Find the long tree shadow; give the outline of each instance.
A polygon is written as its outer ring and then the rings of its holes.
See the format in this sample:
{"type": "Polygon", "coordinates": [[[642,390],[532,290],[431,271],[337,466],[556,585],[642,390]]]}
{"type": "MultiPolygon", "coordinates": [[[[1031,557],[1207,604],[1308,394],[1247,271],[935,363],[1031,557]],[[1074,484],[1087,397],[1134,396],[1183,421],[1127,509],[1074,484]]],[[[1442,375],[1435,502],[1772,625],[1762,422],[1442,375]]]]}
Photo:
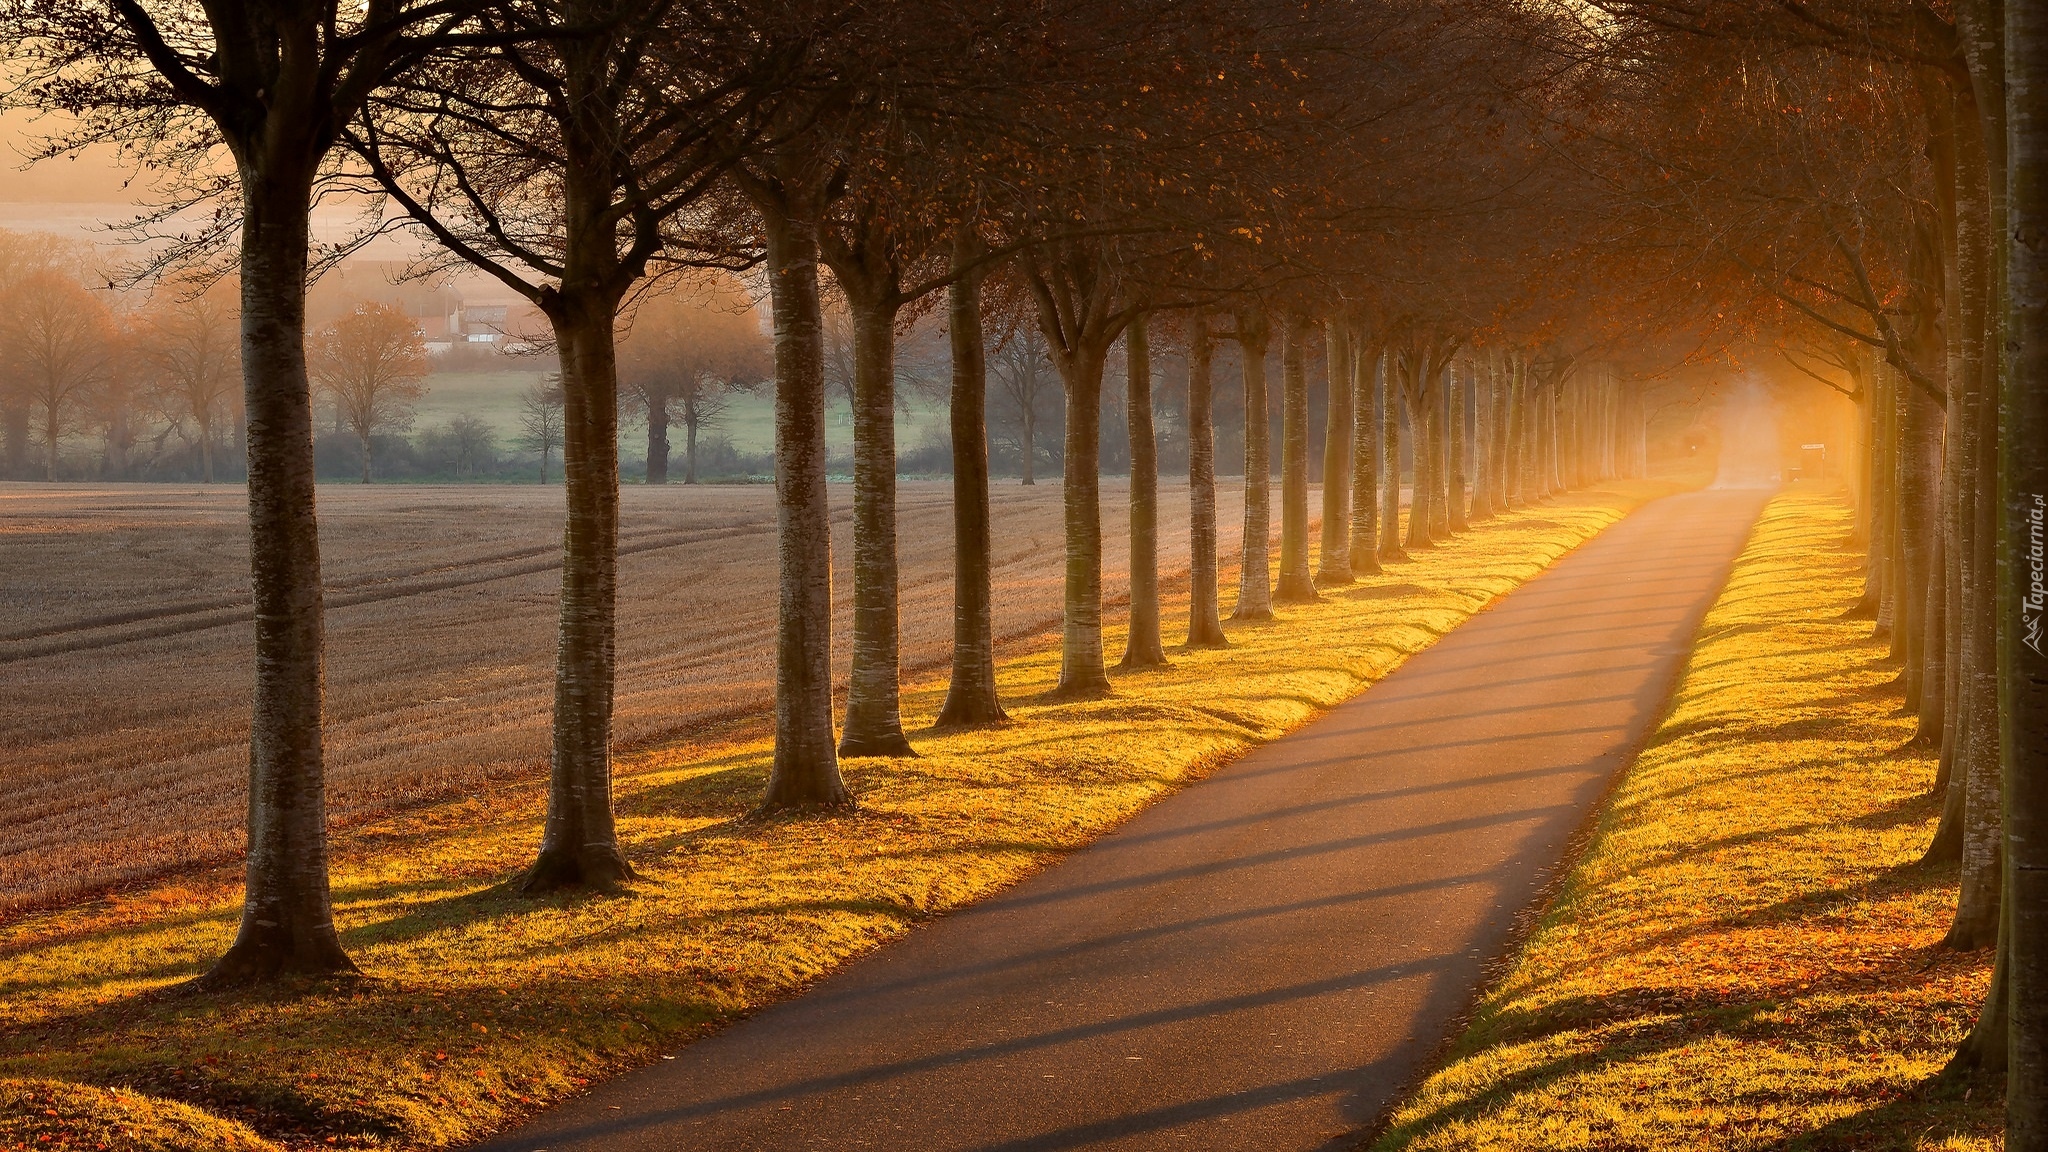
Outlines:
{"type": "Polygon", "coordinates": [[[1424,958],[1355,971],[1293,985],[1128,1013],[1097,1021],[954,1047],[950,1050],[877,1061],[855,1068],[811,1073],[710,1098],[684,1102],[529,1137],[517,1136],[498,1145],[505,1148],[543,1148],[554,1142],[571,1143],[605,1137],[618,1139],[659,1127],[764,1107],[848,1088],[882,1085],[964,1064],[991,1061],[1047,1051],[1096,1038],[1169,1027],[1177,1023],[1378,986],[1408,978],[1438,974],[1447,962],[1441,958],[1424,958]]]}
{"type": "MultiPolygon", "coordinates": [[[[1988,1142],[1996,1140],[2002,1126],[1981,1107],[1969,1109],[1965,1085],[1932,1079],[1884,1103],[1840,1118],[1809,1131],[1793,1134],[1768,1145],[1770,1149],[1792,1152],[1908,1152],[1955,1138],[1972,1138],[1988,1142]]],[[[1988,1089],[1998,1093],[1998,1085],[1988,1089]]]]}
{"type": "MultiPolygon", "coordinates": [[[[1358,1147],[1401,1147],[1413,1136],[1439,1129],[1448,1124],[1480,1120],[1520,1094],[1552,1085],[1569,1077],[1659,1054],[1695,1042],[1705,1030],[1696,1026],[1687,1018],[1671,1019],[1669,1013],[1640,1014],[1647,1017],[1624,1025],[1627,1030],[1619,1037],[1603,1037],[1598,1048],[1557,1057],[1490,1081],[1485,1090],[1461,1097],[1417,1118],[1368,1129],[1358,1147]]],[[[1718,1021],[1747,1020],[1768,1006],[1761,1003],[1732,1007],[1716,1004],[1712,1011],[1718,1021]]],[[[1522,1035],[1533,1037],[1570,1031],[1574,1025],[1540,1030],[1532,1028],[1522,1035]]],[[[1599,998],[1588,1003],[1611,1007],[1608,998],[1599,998]]],[[[1585,1015],[1589,1023],[1597,1023],[1599,1018],[1589,1010],[1585,1015]]]]}

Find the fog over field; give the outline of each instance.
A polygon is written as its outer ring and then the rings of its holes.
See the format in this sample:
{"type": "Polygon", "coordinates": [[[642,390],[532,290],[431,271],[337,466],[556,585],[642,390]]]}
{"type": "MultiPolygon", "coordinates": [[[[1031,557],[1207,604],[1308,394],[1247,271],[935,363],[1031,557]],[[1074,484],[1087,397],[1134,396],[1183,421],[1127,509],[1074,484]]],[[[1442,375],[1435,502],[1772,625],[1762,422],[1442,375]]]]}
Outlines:
{"type": "MultiPolygon", "coordinates": [[[[240,487],[0,485],[0,537],[11,560],[0,583],[0,788],[14,800],[0,816],[0,911],[78,894],[195,862],[229,860],[242,852],[251,662],[245,494],[240,487]]],[[[329,814],[342,826],[374,811],[468,792],[498,782],[544,779],[552,687],[562,504],[553,487],[327,486],[319,495],[329,637],[326,677],[329,814]]],[[[775,614],[775,505],[772,487],[623,488],[617,732],[622,750],[768,709],[771,700],[775,614]]],[[[992,491],[998,639],[1041,634],[1060,619],[1060,487],[1000,484],[992,491]]],[[[905,671],[946,666],[952,627],[950,484],[904,481],[901,491],[905,671]]],[[[1103,507],[1108,595],[1124,594],[1126,487],[1106,482],[1103,507]]],[[[1186,571],[1186,486],[1164,484],[1160,503],[1163,570],[1186,571]]],[[[850,487],[833,486],[835,585],[850,587],[850,487]]],[[[1232,485],[1218,499],[1226,550],[1238,539],[1242,505],[1232,485]]],[[[843,682],[852,602],[838,595],[834,653],[843,682]]],[[[1166,621],[1169,643],[1185,622],[1166,621]]]]}

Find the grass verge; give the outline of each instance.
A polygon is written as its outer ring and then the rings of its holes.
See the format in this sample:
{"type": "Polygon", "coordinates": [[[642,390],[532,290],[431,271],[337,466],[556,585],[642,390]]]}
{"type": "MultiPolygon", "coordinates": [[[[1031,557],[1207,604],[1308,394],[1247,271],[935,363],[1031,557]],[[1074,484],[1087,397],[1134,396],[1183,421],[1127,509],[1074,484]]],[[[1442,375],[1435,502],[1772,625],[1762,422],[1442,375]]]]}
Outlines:
{"type": "Polygon", "coordinates": [[[1844,548],[1851,517],[1839,498],[1797,490],[1773,499],[1701,632],[1670,714],[1619,783],[1584,855],[1509,970],[1485,996],[1445,1064],[1394,1115],[1374,1151],[1649,1149],[1998,1149],[2000,1101],[1928,1084],[1973,1020],[1989,981],[1989,953],[1959,954],[1937,948],[1955,907],[1952,871],[1918,866],[1937,817],[1931,756],[1902,748],[1915,728],[1886,684],[1897,671],[1865,621],[1840,619],[1861,592],[1861,555],[1844,548]]]}
{"type": "MultiPolygon", "coordinates": [[[[634,756],[621,764],[616,795],[625,850],[643,879],[619,896],[523,900],[503,887],[537,842],[544,797],[531,785],[374,822],[338,837],[332,874],[338,924],[365,977],[211,998],[159,994],[203,969],[233,938],[240,892],[234,872],[210,872],[0,926],[0,1091],[10,1120],[0,1147],[94,1147],[101,1138],[67,1117],[8,1103],[59,1090],[164,1098],[288,1147],[441,1147],[477,1138],[600,1077],[640,1064],[779,998],[936,914],[985,896],[1103,833],[1162,795],[1352,695],[1669,484],[1615,484],[1488,522],[1449,544],[1262,625],[1231,627],[1231,650],[1173,653],[1171,668],[1118,676],[1112,700],[1046,704],[1059,664],[1052,637],[1006,658],[999,683],[1015,722],[1001,729],[944,735],[913,731],[920,759],[847,761],[858,813],[767,821],[746,818],[764,782],[770,747],[760,723],[634,756]]],[[[907,685],[903,711],[915,730],[929,724],[944,696],[943,678],[907,685]]],[[[1169,604],[1169,620],[1185,619],[1185,597],[1169,604]]],[[[190,1148],[233,1146],[209,1135],[190,1148]]]]}

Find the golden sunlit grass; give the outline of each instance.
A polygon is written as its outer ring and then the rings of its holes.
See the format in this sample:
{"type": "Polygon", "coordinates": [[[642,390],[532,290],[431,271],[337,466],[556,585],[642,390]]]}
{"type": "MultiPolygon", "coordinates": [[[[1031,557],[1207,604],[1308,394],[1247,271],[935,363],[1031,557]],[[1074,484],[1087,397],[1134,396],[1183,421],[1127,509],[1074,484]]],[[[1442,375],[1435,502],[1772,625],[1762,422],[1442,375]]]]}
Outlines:
{"type": "Polygon", "coordinates": [[[1996,1102],[1922,1084],[1940,1069],[1973,1018],[1988,983],[1988,956],[1938,950],[1955,902],[1952,872],[1916,866],[1936,819],[1928,756],[1898,751],[1914,732],[1886,684],[1896,672],[1865,621],[1839,619],[1860,593],[1860,557],[1844,547],[1850,517],[1839,499],[1801,492],[1774,498],[1704,627],[1670,715],[1618,786],[1587,853],[1512,968],[1484,1000],[1447,1062],[1395,1116],[1378,1152],[1617,1149],[1987,1149],[2000,1147],[1996,1102]]]}
{"type": "MultiPolygon", "coordinates": [[[[851,815],[765,820],[746,818],[763,784],[770,746],[757,725],[655,750],[622,761],[618,793],[621,836],[641,879],[623,895],[522,900],[502,887],[536,846],[542,799],[533,784],[373,821],[338,838],[333,876],[339,924],[364,978],[213,999],[158,994],[214,959],[233,936],[239,891],[235,876],[220,872],[22,920],[0,930],[0,1077],[55,1079],[188,1102],[286,1145],[436,1147],[475,1138],[598,1077],[649,1061],[707,1030],[781,997],[935,914],[987,895],[1111,828],[1154,799],[1349,696],[1666,485],[1635,483],[1579,494],[1481,526],[1459,540],[1264,625],[1232,627],[1230,651],[1173,653],[1171,669],[1116,676],[1116,697],[1092,703],[1045,703],[1059,660],[1046,641],[1005,662],[1000,681],[1014,724],[940,737],[925,730],[943,698],[943,676],[914,679],[903,704],[921,759],[849,761],[845,769],[861,808],[851,815]]],[[[1185,617],[1185,598],[1169,604],[1169,636],[1185,617]]]]}
{"type": "Polygon", "coordinates": [[[145,1152],[177,1152],[200,1148],[231,1152],[275,1152],[276,1145],[257,1136],[242,1125],[181,1103],[134,1093],[50,1080],[0,1080],[0,1148],[116,1148],[145,1152]]]}

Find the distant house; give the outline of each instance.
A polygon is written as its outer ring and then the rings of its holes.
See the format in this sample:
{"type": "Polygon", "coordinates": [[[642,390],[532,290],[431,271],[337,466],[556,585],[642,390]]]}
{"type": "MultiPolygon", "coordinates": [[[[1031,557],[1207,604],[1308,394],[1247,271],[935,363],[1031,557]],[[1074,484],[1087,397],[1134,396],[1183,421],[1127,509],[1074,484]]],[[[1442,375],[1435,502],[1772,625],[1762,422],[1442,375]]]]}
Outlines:
{"type": "Polygon", "coordinates": [[[514,329],[532,312],[531,305],[524,300],[483,298],[475,299],[457,298],[446,314],[422,319],[422,329],[428,353],[443,354],[460,345],[479,350],[506,351],[521,351],[529,347],[514,329]]]}
{"type": "Polygon", "coordinates": [[[506,339],[506,328],[512,300],[461,300],[449,314],[447,321],[449,337],[473,344],[502,344],[506,339]]]}

